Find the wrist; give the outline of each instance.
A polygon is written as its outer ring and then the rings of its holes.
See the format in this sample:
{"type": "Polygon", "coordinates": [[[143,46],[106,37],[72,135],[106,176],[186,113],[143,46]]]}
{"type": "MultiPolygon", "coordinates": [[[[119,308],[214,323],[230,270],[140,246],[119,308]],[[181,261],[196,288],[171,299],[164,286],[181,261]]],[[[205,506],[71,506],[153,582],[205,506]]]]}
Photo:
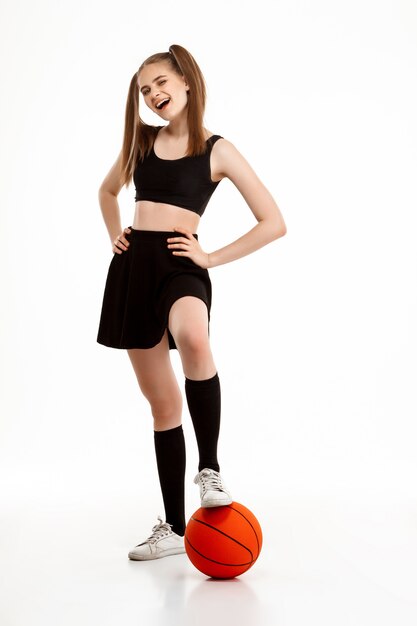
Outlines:
{"type": "Polygon", "coordinates": [[[117,236],[121,233],[121,229],[117,231],[109,231],[109,237],[111,241],[111,243],[113,243],[117,236]]]}

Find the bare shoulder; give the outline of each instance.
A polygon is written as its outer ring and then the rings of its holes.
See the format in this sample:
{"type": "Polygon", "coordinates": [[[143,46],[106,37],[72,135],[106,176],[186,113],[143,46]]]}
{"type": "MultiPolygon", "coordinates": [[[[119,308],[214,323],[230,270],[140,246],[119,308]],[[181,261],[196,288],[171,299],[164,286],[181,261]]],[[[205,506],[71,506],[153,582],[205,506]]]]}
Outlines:
{"type": "Polygon", "coordinates": [[[212,178],[221,180],[222,178],[226,177],[236,184],[238,180],[249,176],[253,181],[256,175],[249,163],[232,142],[222,137],[222,138],[216,141],[212,150],[212,178]]]}
{"type": "Polygon", "coordinates": [[[222,137],[222,138],[216,141],[212,150],[212,180],[220,180],[227,177],[235,186],[247,203],[249,207],[258,221],[267,219],[277,225],[277,228],[283,235],[286,231],[284,222],[278,206],[274,198],[259,177],[250,164],[232,142],[222,137]]]}

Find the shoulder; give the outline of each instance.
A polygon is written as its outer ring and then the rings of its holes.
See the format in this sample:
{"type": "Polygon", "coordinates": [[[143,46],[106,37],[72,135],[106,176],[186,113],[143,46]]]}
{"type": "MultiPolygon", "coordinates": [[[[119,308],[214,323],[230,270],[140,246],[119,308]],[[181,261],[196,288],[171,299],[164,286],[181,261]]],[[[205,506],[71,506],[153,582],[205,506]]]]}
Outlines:
{"type": "Polygon", "coordinates": [[[233,180],[239,172],[246,171],[246,174],[251,167],[247,161],[232,142],[222,136],[216,135],[220,139],[215,141],[212,150],[212,169],[220,176],[229,178],[233,180]]]}
{"type": "Polygon", "coordinates": [[[207,140],[212,140],[211,143],[214,143],[213,148],[213,152],[215,151],[220,157],[226,159],[240,154],[237,149],[232,142],[225,138],[221,135],[207,131],[207,140]]]}
{"type": "Polygon", "coordinates": [[[212,150],[213,154],[215,150],[215,152],[226,156],[228,152],[232,152],[234,148],[233,144],[221,135],[210,131],[204,128],[205,137],[213,147],[212,150]]]}

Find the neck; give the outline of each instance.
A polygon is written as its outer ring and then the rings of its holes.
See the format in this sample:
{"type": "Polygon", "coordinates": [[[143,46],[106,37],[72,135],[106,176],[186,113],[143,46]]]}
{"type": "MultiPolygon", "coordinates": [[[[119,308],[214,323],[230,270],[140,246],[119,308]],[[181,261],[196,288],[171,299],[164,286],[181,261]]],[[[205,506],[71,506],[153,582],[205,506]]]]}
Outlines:
{"type": "Polygon", "coordinates": [[[170,121],[169,122],[165,130],[165,132],[169,135],[174,139],[178,140],[188,138],[189,133],[188,129],[187,114],[186,108],[181,115],[170,121]]]}

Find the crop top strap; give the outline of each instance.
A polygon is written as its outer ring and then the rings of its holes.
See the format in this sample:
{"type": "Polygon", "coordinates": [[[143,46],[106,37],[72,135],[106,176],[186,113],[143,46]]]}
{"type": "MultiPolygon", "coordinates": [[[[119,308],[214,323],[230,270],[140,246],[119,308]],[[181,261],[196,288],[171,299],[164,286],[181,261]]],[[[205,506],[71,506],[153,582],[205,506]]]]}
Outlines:
{"type": "Polygon", "coordinates": [[[223,138],[222,136],[213,134],[208,140],[208,142],[211,147],[215,144],[218,139],[223,138]]]}

